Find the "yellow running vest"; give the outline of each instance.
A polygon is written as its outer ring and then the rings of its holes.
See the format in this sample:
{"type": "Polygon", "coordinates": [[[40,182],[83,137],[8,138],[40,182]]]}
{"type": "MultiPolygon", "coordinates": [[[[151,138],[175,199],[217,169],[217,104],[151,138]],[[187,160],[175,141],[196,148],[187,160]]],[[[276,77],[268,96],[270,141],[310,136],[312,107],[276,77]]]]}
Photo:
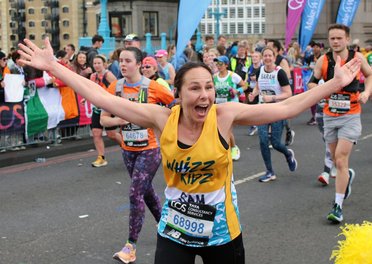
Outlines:
{"type": "Polygon", "coordinates": [[[191,246],[221,245],[229,242],[238,236],[241,232],[235,187],[233,183],[231,149],[225,149],[221,142],[218,134],[216,105],[213,105],[209,111],[200,136],[196,143],[187,149],[180,148],[177,143],[178,137],[178,124],[181,110],[180,106],[173,107],[172,112],[165,126],[160,138],[160,142],[164,175],[167,186],[165,191],[166,201],[164,205],[158,231],[160,235],[164,236],[183,244],[191,246]],[[212,215],[208,210],[200,207],[197,211],[194,206],[188,207],[190,203],[200,205],[209,205],[216,209],[214,219],[210,220],[207,215],[212,215]],[[197,229],[202,237],[208,237],[206,241],[198,237],[198,232],[193,232],[193,226],[200,227],[196,223],[212,229],[209,233],[202,228],[197,229]],[[184,216],[179,208],[187,208],[191,209],[184,216]],[[171,204],[175,201],[181,204],[171,204]],[[175,212],[172,208],[174,205],[175,212]]]}

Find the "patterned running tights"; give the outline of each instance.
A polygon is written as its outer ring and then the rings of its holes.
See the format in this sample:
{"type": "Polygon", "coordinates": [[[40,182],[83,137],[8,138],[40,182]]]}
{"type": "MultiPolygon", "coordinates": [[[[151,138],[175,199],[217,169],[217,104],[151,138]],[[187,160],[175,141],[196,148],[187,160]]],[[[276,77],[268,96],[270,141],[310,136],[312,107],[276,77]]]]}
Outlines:
{"type": "Polygon", "coordinates": [[[161,161],[160,148],[141,151],[122,151],[123,159],[129,173],[131,179],[130,194],[129,236],[128,240],[133,243],[136,243],[144,221],[145,215],[145,203],[156,220],[159,223],[161,215],[161,205],[160,200],[153,187],[152,182],[161,161]]]}

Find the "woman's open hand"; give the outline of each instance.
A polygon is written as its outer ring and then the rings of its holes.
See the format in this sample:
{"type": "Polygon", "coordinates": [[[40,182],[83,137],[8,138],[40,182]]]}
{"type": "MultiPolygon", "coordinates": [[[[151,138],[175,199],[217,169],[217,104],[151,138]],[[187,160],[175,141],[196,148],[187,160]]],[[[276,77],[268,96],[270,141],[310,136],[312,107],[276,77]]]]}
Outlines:
{"type": "Polygon", "coordinates": [[[18,45],[20,49],[18,52],[21,54],[24,59],[19,60],[27,65],[41,70],[50,71],[53,67],[54,63],[57,63],[55,58],[53,54],[53,50],[50,44],[48,36],[44,40],[45,48],[41,49],[34,44],[33,42],[28,39],[23,40],[26,45],[21,43],[18,45]]]}
{"type": "Polygon", "coordinates": [[[355,57],[347,63],[341,67],[341,60],[340,56],[337,56],[334,74],[334,79],[336,79],[338,84],[340,84],[342,88],[348,85],[356,76],[359,73],[361,65],[361,61],[360,59],[355,57]]]}

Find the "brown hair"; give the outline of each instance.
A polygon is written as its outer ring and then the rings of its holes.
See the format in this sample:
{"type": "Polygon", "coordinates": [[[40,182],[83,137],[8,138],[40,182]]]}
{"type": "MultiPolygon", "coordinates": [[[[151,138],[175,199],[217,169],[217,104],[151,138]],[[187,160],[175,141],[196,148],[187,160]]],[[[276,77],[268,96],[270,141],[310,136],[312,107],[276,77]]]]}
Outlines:
{"type": "Polygon", "coordinates": [[[341,24],[333,24],[329,26],[328,31],[329,32],[331,30],[335,29],[339,29],[345,31],[347,37],[351,36],[350,35],[350,28],[348,26],[341,24]]]}
{"type": "Polygon", "coordinates": [[[213,75],[211,69],[205,64],[201,62],[188,62],[181,67],[176,74],[174,82],[174,86],[176,89],[175,94],[175,98],[178,98],[181,90],[184,83],[184,78],[187,72],[193,69],[198,68],[203,68],[207,70],[210,74],[212,79],[213,75]]]}

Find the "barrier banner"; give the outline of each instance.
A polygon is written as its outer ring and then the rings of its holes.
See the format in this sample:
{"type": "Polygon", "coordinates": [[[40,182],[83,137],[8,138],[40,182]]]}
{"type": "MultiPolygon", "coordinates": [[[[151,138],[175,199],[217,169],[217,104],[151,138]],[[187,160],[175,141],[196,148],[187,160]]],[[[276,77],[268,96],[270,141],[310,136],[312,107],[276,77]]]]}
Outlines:
{"type": "Polygon", "coordinates": [[[287,10],[286,31],[285,42],[285,46],[287,49],[289,45],[294,34],[300,18],[303,11],[305,7],[306,0],[288,0],[287,3],[287,10]]]}
{"type": "Polygon", "coordinates": [[[312,75],[313,71],[312,69],[308,68],[304,68],[302,69],[302,73],[303,85],[304,91],[307,91],[308,89],[307,85],[312,75]]]}
{"type": "Polygon", "coordinates": [[[78,94],[77,93],[77,98],[79,109],[80,116],[79,121],[79,125],[81,126],[86,125],[90,125],[91,123],[91,119],[93,111],[93,106],[89,101],[83,100],[83,97],[78,94]]]}
{"type": "Polygon", "coordinates": [[[302,16],[301,24],[300,28],[299,41],[301,48],[301,50],[305,51],[307,46],[310,42],[319,20],[319,17],[324,5],[325,1],[326,0],[308,0],[305,5],[305,7],[302,16]]]}
{"type": "Polygon", "coordinates": [[[24,132],[25,128],[24,108],[23,103],[24,102],[20,102],[16,103],[0,103],[0,134],[5,134],[20,133],[24,132]]]}
{"type": "Polygon", "coordinates": [[[345,25],[349,27],[351,26],[356,13],[360,3],[360,0],[341,0],[340,4],[339,5],[337,16],[336,23],[345,25]]]}
{"type": "Polygon", "coordinates": [[[302,73],[302,69],[300,68],[294,68],[293,71],[293,80],[294,94],[299,94],[303,92],[304,92],[303,82],[302,73]]]}

